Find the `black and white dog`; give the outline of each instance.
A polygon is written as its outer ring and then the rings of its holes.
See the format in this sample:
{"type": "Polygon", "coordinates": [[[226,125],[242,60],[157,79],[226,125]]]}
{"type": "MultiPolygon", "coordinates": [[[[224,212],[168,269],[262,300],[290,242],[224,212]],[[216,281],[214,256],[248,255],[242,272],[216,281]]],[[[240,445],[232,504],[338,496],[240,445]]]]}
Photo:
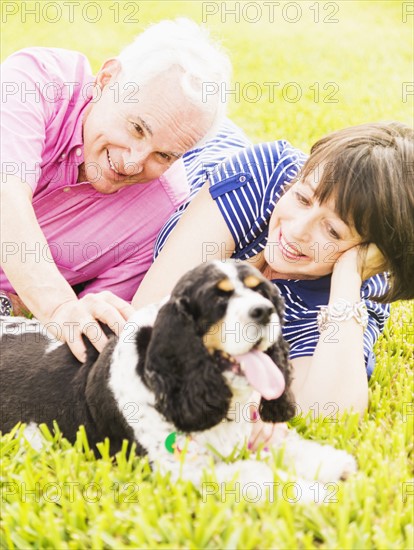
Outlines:
{"type": "MultiPolygon", "coordinates": [[[[39,322],[20,318],[1,318],[1,430],[6,433],[19,422],[27,423],[28,434],[41,422],[52,428],[54,419],[66,438],[73,443],[80,425],[84,424],[91,447],[109,437],[112,453],[117,453],[125,439],[136,443],[137,454],[148,455],[151,462],[176,475],[180,472],[195,483],[200,483],[203,468],[209,464],[211,459],[230,455],[236,446],[243,447],[253,426],[246,414],[234,414],[247,409],[254,389],[261,395],[259,414],[264,422],[283,422],[295,416],[294,398],[290,389],[291,369],[288,359],[288,349],[281,332],[283,305],[277,289],[255,269],[245,263],[229,261],[204,264],[190,271],[180,279],[168,300],[139,310],[130,319],[119,338],[112,335],[100,356],[88,341],[88,359],[81,365],[65,345],[51,339],[39,322]],[[180,467],[184,457],[185,468],[180,467]]],[[[333,481],[356,469],[353,458],[342,451],[305,441],[295,435],[286,439],[286,459],[295,461],[297,473],[308,478],[318,477],[324,481],[333,481]]],[[[220,463],[215,471],[221,480],[231,479],[237,471],[246,480],[271,482],[274,474],[264,462],[246,460],[231,464],[220,463]]]]}

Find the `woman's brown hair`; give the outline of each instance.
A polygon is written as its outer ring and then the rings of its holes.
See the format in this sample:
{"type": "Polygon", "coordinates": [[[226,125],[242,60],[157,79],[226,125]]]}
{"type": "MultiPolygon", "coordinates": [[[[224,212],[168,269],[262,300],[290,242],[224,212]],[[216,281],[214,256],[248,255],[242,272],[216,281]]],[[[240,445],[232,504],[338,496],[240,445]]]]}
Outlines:
{"type": "Polygon", "coordinates": [[[316,198],[322,203],[333,197],[337,214],[349,225],[353,225],[365,243],[375,243],[385,258],[390,275],[390,287],[386,294],[377,298],[381,303],[414,298],[414,131],[409,127],[397,121],[387,123],[371,123],[336,131],[316,142],[311,150],[311,154],[304,166],[302,173],[304,179],[315,173],[321,173],[315,194],[316,198]]]}

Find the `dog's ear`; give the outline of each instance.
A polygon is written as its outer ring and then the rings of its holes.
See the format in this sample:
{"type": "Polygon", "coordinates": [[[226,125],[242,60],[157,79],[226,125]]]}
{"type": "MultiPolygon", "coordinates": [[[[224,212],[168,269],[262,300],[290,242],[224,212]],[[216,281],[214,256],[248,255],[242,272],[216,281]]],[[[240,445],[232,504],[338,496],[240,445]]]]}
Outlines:
{"type": "Polygon", "coordinates": [[[288,421],[295,416],[295,399],[291,389],[292,375],[292,367],[289,358],[289,347],[281,335],[277,342],[266,352],[273,360],[282,372],[285,379],[285,391],[279,398],[271,400],[261,399],[259,407],[259,414],[261,419],[265,422],[272,422],[272,423],[288,421]]]}
{"type": "Polygon", "coordinates": [[[161,308],[154,325],[145,363],[145,378],[148,385],[155,395],[157,410],[163,414],[167,420],[172,422],[179,431],[189,432],[206,430],[216,425],[226,417],[232,394],[225,382],[219,367],[203,345],[202,338],[196,333],[196,326],[185,298],[181,297],[171,300],[161,308]]]}

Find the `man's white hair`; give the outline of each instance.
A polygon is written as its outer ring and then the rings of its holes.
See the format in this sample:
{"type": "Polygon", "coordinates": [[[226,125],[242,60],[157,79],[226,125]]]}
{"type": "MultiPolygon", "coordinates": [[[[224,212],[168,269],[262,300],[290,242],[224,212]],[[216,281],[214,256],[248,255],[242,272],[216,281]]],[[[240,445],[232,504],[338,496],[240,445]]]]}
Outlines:
{"type": "Polygon", "coordinates": [[[124,85],[129,82],[136,83],[140,86],[172,69],[178,70],[179,79],[177,83],[191,103],[199,107],[200,115],[207,114],[212,117],[212,125],[207,133],[196,145],[201,145],[215,134],[220,123],[225,116],[226,104],[222,99],[222,89],[228,89],[231,72],[231,64],[229,58],[221,49],[219,45],[211,40],[206,30],[189,19],[179,18],[174,20],[164,20],[151,26],[142,33],[117,56],[123,68],[118,80],[124,85]]]}

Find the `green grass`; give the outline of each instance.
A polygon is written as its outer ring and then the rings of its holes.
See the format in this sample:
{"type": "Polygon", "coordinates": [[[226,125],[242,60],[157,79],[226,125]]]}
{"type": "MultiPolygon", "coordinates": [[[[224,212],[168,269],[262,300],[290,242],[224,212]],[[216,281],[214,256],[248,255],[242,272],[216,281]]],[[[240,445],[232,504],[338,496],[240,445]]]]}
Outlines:
{"type": "MultiPolygon", "coordinates": [[[[223,493],[206,497],[187,483],[170,484],[169,479],[150,472],[147,462],[120,452],[114,465],[104,444],[100,460],[93,459],[82,431],[73,447],[58,434],[45,434],[49,442],[40,453],[7,434],[1,437],[1,545],[6,548],[301,548],[413,548],[413,359],[414,315],[413,302],[393,305],[391,321],[376,347],[377,366],[370,383],[370,408],[360,424],[352,415],[332,424],[321,419],[306,422],[300,419],[293,423],[304,436],[334,445],[355,455],[360,471],[337,488],[336,501],[318,505],[293,504],[283,497],[271,502],[255,503],[223,493]]],[[[367,121],[396,119],[412,124],[412,97],[403,98],[403,82],[412,82],[412,16],[402,23],[403,2],[338,2],[337,23],[322,23],[333,8],[319,2],[320,23],[314,22],[316,2],[299,2],[303,13],[297,23],[282,20],[283,1],[275,10],[275,22],[266,21],[264,6],[258,23],[236,22],[233,15],[221,23],[220,12],[206,20],[214,35],[222,39],[233,60],[235,80],[240,84],[240,98],[231,97],[230,114],[256,142],[283,137],[307,151],[314,140],[330,130],[367,121]],[[261,90],[261,99],[255,103],[245,97],[251,81],[261,90]],[[297,102],[289,101],[289,82],[300,88],[302,96],[297,102]],[[265,82],[279,82],[273,102],[266,92],[265,82]],[[334,90],[337,103],[327,103],[327,93],[334,90]],[[318,82],[321,97],[315,96],[318,82]]],[[[100,3],[103,17],[95,23],[86,22],[77,10],[72,24],[67,17],[53,23],[27,15],[26,23],[21,22],[23,6],[18,2],[2,2],[20,10],[2,25],[2,58],[23,46],[42,45],[78,49],[89,55],[94,71],[151,21],[185,14],[201,22],[202,2],[135,2],[119,4],[120,22],[114,23],[113,0],[100,3]],[[122,21],[137,5],[139,22],[134,24],[122,21]]],[[[284,12],[292,20],[294,11],[284,12]]]]}
{"type": "Polygon", "coordinates": [[[210,496],[183,482],[172,484],[169,479],[150,472],[147,462],[121,451],[114,466],[104,444],[101,448],[102,458],[95,460],[89,451],[84,433],[80,430],[77,443],[72,447],[58,432],[53,437],[45,430],[48,445],[39,453],[26,444],[22,446],[9,434],[2,437],[2,530],[4,547],[69,548],[122,548],[126,547],[163,548],[413,548],[412,509],[414,487],[412,479],[413,456],[412,357],[412,309],[409,303],[394,308],[391,322],[377,346],[378,365],[370,384],[371,405],[361,425],[355,416],[344,417],[337,422],[295,420],[292,424],[305,436],[335,445],[354,454],[359,464],[359,472],[345,482],[329,486],[331,497],[319,505],[288,502],[295,496],[286,492],[271,502],[255,503],[241,492],[239,497],[220,491],[210,496]]]}

